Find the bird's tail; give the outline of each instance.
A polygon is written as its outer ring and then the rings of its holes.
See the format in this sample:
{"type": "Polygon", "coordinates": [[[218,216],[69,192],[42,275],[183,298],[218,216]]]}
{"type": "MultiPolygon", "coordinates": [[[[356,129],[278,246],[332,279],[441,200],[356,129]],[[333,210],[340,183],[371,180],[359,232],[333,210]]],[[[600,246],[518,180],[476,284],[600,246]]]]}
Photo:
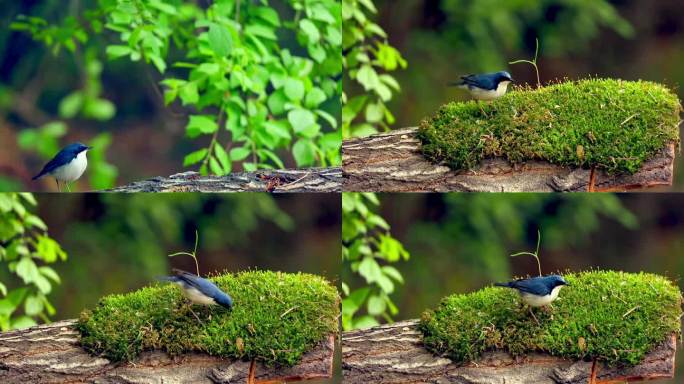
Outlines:
{"type": "Polygon", "coordinates": [[[156,280],[166,282],[178,282],[179,278],[176,276],[158,276],[157,275],[156,280]]]}
{"type": "Polygon", "coordinates": [[[36,180],[40,178],[46,174],[43,172],[40,173],[35,176],[31,178],[33,179],[31,180],[36,180]]]}
{"type": "Polygon", "coordinates": [[[510,288],[510,283],[500,283],[496,282],[495,281],[494,286],[505,287],[510,288]]]}

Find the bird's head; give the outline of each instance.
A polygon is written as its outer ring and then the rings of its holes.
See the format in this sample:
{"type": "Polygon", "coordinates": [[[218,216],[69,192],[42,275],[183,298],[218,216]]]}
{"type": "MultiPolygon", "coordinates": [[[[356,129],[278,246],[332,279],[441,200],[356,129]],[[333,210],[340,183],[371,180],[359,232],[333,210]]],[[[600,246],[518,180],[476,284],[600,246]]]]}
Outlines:
{"type": "Polygon", "coordinates": [[[228,309],[232,309],[233,304],[233,300],[230,296],[226,294],[221,294],[223,295],[217,295],[214,299],[214,300],[217,304],[222,306],[228,309]]]}
{"type": "Polygon", "coordinates": [[[569,285],[565,279],[562,276],[558,275],[550,275],[545,277],[545,281],[547,285],[551,288],[560,287],[569,285]]]}
{"type": "Polygon", "coordinates": [[[496,79],[497,83],[506,82],[514,82],[514,81],[511,75],[506,71],[501,71],[496,73],[496,79]]]}
{"type": "Polygon", "coordinates": [[[92,149],[92,147],[90,147],[82,143],[78,142],[70,144],[64,148],[64,150],[72,153],[75,155],[77,155],[82,152],[92,149]]]}

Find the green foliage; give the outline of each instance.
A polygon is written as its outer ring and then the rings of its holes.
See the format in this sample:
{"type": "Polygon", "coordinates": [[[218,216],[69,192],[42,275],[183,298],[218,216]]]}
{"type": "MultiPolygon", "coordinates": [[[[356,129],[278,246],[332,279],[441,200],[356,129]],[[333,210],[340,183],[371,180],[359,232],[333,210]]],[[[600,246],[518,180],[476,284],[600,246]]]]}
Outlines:
{"type": "Polygon", "coordinates": [[[342,48],[345,53],[343,61],[346,75],[350,78],[345,84],[345,88],[353,81],[362,87],[363,92],[351,95],[343,94],[342,98],[344,106],[342,110],[342,137],[355,137],[366,136],[382,130],[388,130],[390,125],[394,123],[394,117],[385,104],[391,100],[394,93],[400,91],[399,83],[390,75],[386,73],[402,68],[406,68],[407,64],[398,51],[388,43],[385,31],[370,19],[370,14],[376,14],[377,10],[372,0],[342,0],[342,16],[343,20],[342,41],[342,48]]]}
{"type": "Polygon", "coordinates": [[[535,310],[538,324],[521,304],[518,294],[509,289],[488,287],[473,293],[452,295],[444,298],[436,310],[424,312],[420,325],[426,347],[437,354],[445,355],[459,362],[476,360],[484,351],[502,349],[516,356],[538,351],[569,359],[597,359],[612,364],[638,364],[646,354],[670,335],[681,333],[682,298],[679,288],[665,277],[643,273],[638,274],[610,271],[591,271],[564,276],[570,285],[563,289],[550,312],[535,310]]]}
{"type": "Polygon", "coordinates": [[[442,107],[434,117],[425,120],[420,124],[419,136],[423,143],[422,150],[425,156],[436,162],[444,162],[456,169],[472,168],[483,158],[498,156],[503,157],[515,164],[529,160],[538,159],[565,166],[585,167],[594,166],[612,173],[624,172],[635,173],[643,162],[663,149],[669,143],[679,143],[679,114],[682,108],[676,95],[664,86],[649,82],[635,82],[607,79],[590,79],[554,84],[538,89],[523,88],[509,93],[489,104],[479,105],[475,102],[451,103],[442,107]]]}
{"type": "MultiPolygon", "coordinates": [[[[277,151],[289,148],[298,166],[339,165],[341,140],[337,119],[341,87],[339,78],[342,72],[341,43],[341,5],[335,0],[303,0],[259,1],[223,0],[214,2],[205,8],[192,1],[128,0],[100,1],[96,10],[85,13],[86,24],[75,24],[70,31],[73,36],[71,40],[58,39],[53,35],[60,30],[39,21],[23,27],[53,48],[86,42],[105,31],[117,34],[119,42],[106,46],[106,54],[110,60],[123,59],[148,63],[163,75],[164,101],[167,105],[177,100],[191,112],[186,129],[187,136],[193,140],[208,136],[210,140],[207,147],[189,154],[184,158],[184,166],[198,165],[202,174],[224,175],[231,172],[235,163],[242,163],[244,170],[251,171],[261,168],[282,168],[284,164],[277,151]],[[281,47],[294,40],[296,44],[293,50],[281,47]]],[[[61,112],[71,112],[81,105],[78,93],[74,93],[60,105],[61,112]]]]}
{"type": "Polygon", "coordinates": [[[33,196],[28,193],[0,193],[0,265],[5,265],[10,274],[15,275],[22,286],[10,290],[4,282],[0,283],[0,330],[4,331],[37,325],[37,318],[49,323],[48,316],[55,315],[55,309],[47,298],[54,284],[60,284],[60,277],[51,267],[44,265],[66,260],[67,255],[56,241],[48,236],[46,224],[37,216],[28,211],[37,204],[33,196]]]}
{"type": "Polygon", "coordinates": [[[217,356],[240,359],[255,359],[270,364],[295,365],[303,354],[329,335],[338,333],[339,299],[337,290],[322,277],[306,274],[293,274],[265,271],[249,271],[235,274],[224,274],[211,278],[220,288],[231,295],[235,303],[233,309],[229,311],[222,307],[190,306],[177,286],[171,284],[147,287],[131,293],[104,297],[95,309],[83,311],[77,326],[82,335],[81,344],[91,352],[118,361],[134,359],[140,352],[150,349],[162,349],[173,355],[194,351],[200,351],[217,356]],[[197,314],[199,321],[191,311],[197,314]]]}
{"type": "Polygon", "coordinates": [[[395,291],[395,284],[403,284],[402,274],[390,264],[409,259],[410,255],[400,242],[390,235],[390,227],[382,217],[373,211],[373,207],[380,205],[377,197],[371,193],[343,193],[342,198],[343,219],[342,228],[342,252],[343,266],[364,279],[366,285],[351,291],[349,282],[342,282],[343,296],[342,325],[345,330],[368,327],[379,324],[378,319],[382,318],[387,321],[392,321],[392,317],[399,312],[389,295],[395,291]]]}

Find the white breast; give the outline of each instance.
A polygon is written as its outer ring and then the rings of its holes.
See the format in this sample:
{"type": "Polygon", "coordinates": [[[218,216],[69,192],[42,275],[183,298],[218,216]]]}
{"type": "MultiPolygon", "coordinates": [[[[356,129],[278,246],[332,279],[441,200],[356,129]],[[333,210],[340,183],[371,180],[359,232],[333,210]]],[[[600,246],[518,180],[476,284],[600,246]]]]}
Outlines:
{"type": "Polygon", "coordinates": [[[60,181],[67,182],[71,182],[76,180],[81,177],[85,170],[87,166],[87,159],[86,155],[87,149],[81,152],[70,162],[61,167],[58,168],[51,173],[51,175],[60,181]]]}
{"type": "Polygon", "coordinates": [[[472,97],[477,100],[481,100],[486,101],[493,100],[502,96],[506,93],[508,85],[510,84],[510,81],[501,81],[495,90],[486,90],[479,88],[473,87],[469,88],[472,97]]]}
{"type": "Polygon", "coordinates": [[[560,290],[563,286],[557,286],[553,288],[551,293],[545,296],[540,296],[529,294],[530,293],[521,292],[521,297],[524,303],[530,306],[534,307],[538,307],[545,306],[550,304],[557,299],[560,290]]]}
{"type": "Polygon", "coordinates": [[[184,287],[183,291],[186,297],[191,301],[196,304],[207,305],[216,305],[215,301],[211,298],[199,292],[197,289],[191,287],[186,289],[184,287]]]}

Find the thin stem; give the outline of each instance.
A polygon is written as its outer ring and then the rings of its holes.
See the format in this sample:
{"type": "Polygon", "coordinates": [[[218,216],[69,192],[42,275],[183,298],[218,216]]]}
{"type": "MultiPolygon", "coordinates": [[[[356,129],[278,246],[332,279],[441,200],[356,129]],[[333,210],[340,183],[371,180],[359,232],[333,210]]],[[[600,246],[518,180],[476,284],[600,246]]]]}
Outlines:
{"type": "Polygon", "coordinates": [[[218,134],[221,129],[221,126],[223,122],[224,108],[223,101],[222,99],[217,121],[218,129],[213,133],[211,141],[208,149],[207,156],[204,158],[200,167],[200,170],[208,165],[208,163],[211,157],[218,138],[218,134]]]}
{"type": "Polygon", "coordinates": [[[240,16],[241,0],[236,0],[236,9],[235,20],[238,24],[240,21],[240,16]]]}
{"type": "Polygon", "coordinates": [[[524,251],[509,255],[511,257],[515,257],[523,255],[533,256],[536,260],[538,265],[538,270],[540,278],[542,276],[542,272],[540,262],[539,254],[541,238],[541,234],[539,228],[538,230],[538,238],[537,245],[535,253],[528,252],[524,251]]]}
{"type": "Polygon", "coordinates": [[[194,249],[192,253],[182,251],[167,255],[167,257],[173,257],[181,255],[191,256],[194,260],[196,265],[196,270],[197,276],[200,276],[199,270],[198,261],[196,254],[198,245],[198,241],[199,237],[197,229],[195,231],[196,236],[194,249]]]}

